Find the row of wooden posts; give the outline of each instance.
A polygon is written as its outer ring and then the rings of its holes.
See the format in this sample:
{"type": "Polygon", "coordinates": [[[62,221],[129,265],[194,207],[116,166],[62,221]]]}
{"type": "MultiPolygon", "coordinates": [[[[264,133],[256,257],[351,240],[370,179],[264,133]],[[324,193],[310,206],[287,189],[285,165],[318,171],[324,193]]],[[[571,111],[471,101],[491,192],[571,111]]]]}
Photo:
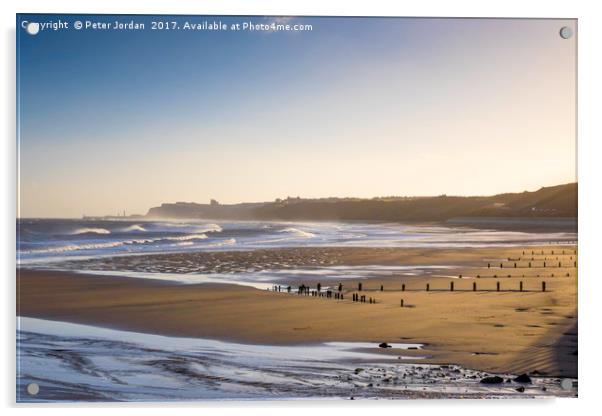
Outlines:
{"type": "MultiPolygon", "coordinates": [[[[543,255],[547,254],[542,249],[540,254],[538,251],[537,254],[535,250],[531,250],[531,255],[535,255],[538,254],[543,255]]],[[[576,255],[577,254],[577,250],[575,249],[573,250],[568,250],[573,252],[572,254],[576,255]]],[[[561,254],[564,256],[567,250],[562,250],[561,254]]],[[[529,250],[523,250],[522,253],[523,255],[527,254],[527,251],[529,250]]],[[[554,255],[555,253],[555,251],[553,250],[551,250],[550,255],[554,255]]],[[[560,254],[558,253],[556,253],[556,254],[560,254]]]]}
{"type": "MultiPolygon", "coordinates": [[[[342,292],[343,285],[339,284],[337,292],[331,290],[321,291],[321,285],[319,282],[316,290],[311,290],[309,286],[301,285],[297,290],[297,294],[306,296],[332,298],[344,300],[344,295],[342,292]]],[[[284,287],[279,285],[273,286],[273,291],[278,292],[285,291],[290,294],[292,290],[291,286],[284,287]]],[[[364,303],[366,300],[366,296],[364,295],[353,294],[352,300],[364,303]]],[[[453,291],[456,289],[455,282],[451,281],[449,287],[449,291],[453,291]]],[[[541,281],[541,291],[546,292],[546,281],[541,281]]],[[[478,291],[477,286],[477,282],[472,282],[472,291],[478,291]]],[[[498,280],[496,283],[496,291],[501,291],[501,284],[498,280]]],[[[518,290],[522,292],[524,289],[523,281],[520,281],[518,290]]],[[[425,291],[430,291],[431,289],[430,283],[426,283],[425,291]]],[[[361,281],[358,285],[357,290],[361,292],[363,288],[361,281]]],[[[406,285],[402,283],[401,291],[406,291],[406,285]]],[[[369,303],[376,303],[375,299],[369,297],[369,303]]],[[[384,286],[380,285],[380,291],[384,291],[384,286]]]]}
{"type": "MultiPolygon", "coordinates": [[[[544,292],[546,291],[546,282],[542,280],[541,285],[541,291],[544,292]]],[[[520,281],[519,284],[519,291],[522,292],[524,291],[524,286],[522,281],[520,281]]],[[[450,284],[449,291],[453,291],[455,290],[455,286],[453,280],[450,284]]],[[[498,280],[498,282],[496,282],[496,291],[501,291],[501,284],[498,280]]],[[[477,283],[473,281],[472,287],[472,291],[476,292],[477,290],[477,283]]],[[[425,291],[430,291],[430,284],[428,283],[427,282],[425,291]]],[[[405,289],[404,285],[402,285],[402,291],[406,290],[405,289]]],[[[512,290],[510,289],[505,289],[508,290],[512,290]]]]}
{"type": "MultiPolygon", "coordinates": [[[[557,267],[555,262],[551,263],[546,261],[543,261],[543,265],[540,267],[547,268],[563,268],[570,267],[572,266],[563,265],[562,262],[558,262],[557,267]]],[[[533,262],[528,262],[528,265],[520,265],[516,262],[513,262],[513,268],[533,268],[537,267],[533,265],[533,262]]],[[[572,267],[575,268],[577,267],[577,261],[574,261],[572,267]]],[[[499,264],[499,268],[504,268],[504,266],[503,262],[499,264]]],[[[491,263],[488,263],[487,265],[488,269],[492,267],[491,263]]]]}
{"type": "MultiPolygon", "coordinates": [[[[544,275],[538,274],[534,276],[526,276],[525,274],[512,276],[511,274],[505,275],[500,275],[496,274],[488,276],[482,275],[476,275],[476,278],[509,278],[515,277],[526,278],[536,278],[547,277],[554,278],[556,274],[552,273],[548,275],[544,275]]],[[[570,277],[570,273],[566,273],[564,277],[570,277]]],[[[458,275],[458,278],[461,279],[463,278],[463,275],[458,275]]]]}
{"type": "MultiPolygon", "coordinates": [[[[352,300],[355,302],[366,303],[366,295],[360,295],[356,293],[355,292],[352,296],[352,300]]],[[[371,297],[368,298],[368,303],[370,304],[374,304],[376,303],[376,299],[371,297]]]]}

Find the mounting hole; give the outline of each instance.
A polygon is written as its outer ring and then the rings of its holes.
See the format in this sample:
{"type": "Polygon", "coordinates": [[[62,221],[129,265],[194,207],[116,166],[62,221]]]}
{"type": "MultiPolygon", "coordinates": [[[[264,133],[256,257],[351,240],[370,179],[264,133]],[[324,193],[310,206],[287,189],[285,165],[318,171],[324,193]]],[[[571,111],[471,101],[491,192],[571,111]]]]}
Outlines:
{"type": "Polygon", "coordinates": [[[559,33],[562,39],[568,39],[572,37],[573,33],[573,31],[571,27],[565,26],[560,29],[559,33]]]}
{"type": "Polygon", "coordinates": [[[564,390],[570,390],[573,388],[573,384],[572,380],[567,379],[563,379],[561,382],[561,388],[564,390]]]}
{"type": "Polygon", "coordinates": [[[38,384],[36,383],[31,383],[27,385],[27,392],[28,394],[33,396],[38,394],[40,389],[38,384]]]}
{"type": "Polygon", "coordinates": [[[26,30],[28,34],[33,35],[39,34],[38,33],[40,29],[39,23],[35,22],[29,22],[26,26],[26,30]]]}

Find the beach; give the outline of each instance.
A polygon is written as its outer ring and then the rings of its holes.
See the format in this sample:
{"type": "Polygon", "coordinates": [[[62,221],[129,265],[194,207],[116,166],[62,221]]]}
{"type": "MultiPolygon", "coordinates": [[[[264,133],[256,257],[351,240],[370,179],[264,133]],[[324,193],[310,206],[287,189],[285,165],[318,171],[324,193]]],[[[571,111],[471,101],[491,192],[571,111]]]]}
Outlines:
{"type": "MultiPolygon", "coordinates": [[[[90,325],[120,330],[179,337],[201,338],[260,345],[309,345],[327,342],[418,343],[424,346],[419,350],[407,349],[403,355],[417,358],[411,362],[429,364],[456,364],[466,368],[495,373],[526,373],[557,377],[577,377],[577,258],[576,245],[541,245],[433,248],[301,247],[219,252],[193,252],[111,257],[72,261],[88,261],[88,272],[69,267],[59,270],[21,268],[17,270],[17,316],[90,325]],[[259,287],[243,284],[195,283],[194,276],[203,277],[203,273],[210,275],[268,274],[270,283],[259,287]],[[322,294],[329,290],[339,294],[338,285],[342,284],[342,298],[297,294],[296,289],[302,284],[315,291],[320,282],[322,294]],[[338,274],[315,273],[323,268],[335,268],[338,274]],[[166,273],[184,276],[181,280],[161,278],[166,273]],[[353,302],[353,294],[366,297],[366,302],[353,302]]],[[[382,347],[377,353],[388,355],[398,352],[382,347]]]]}

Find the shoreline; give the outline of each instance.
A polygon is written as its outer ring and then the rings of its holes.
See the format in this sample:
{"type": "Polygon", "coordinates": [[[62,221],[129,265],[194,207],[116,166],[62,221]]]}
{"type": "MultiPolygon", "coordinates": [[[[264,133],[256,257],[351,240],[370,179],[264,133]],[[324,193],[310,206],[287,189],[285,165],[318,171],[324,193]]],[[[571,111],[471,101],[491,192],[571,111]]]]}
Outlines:
{"type": "MultiPolygon", "coordinates": [[[[509,257],[520,248],[476,249],[415,249],[355,249],[343,254],[346,264],[403,264],[420,263],[439,264],[450,263],[450,257],[457,257],[458,273],[465,275],[464,279],[453,278],[457,289],[453,292],[446,290],[452,277],[398,275],[371,277],[367,279],[351,279],[344,284],[344,301],[277,293],[229,284],[184,284],[146,279],[92,275],[68,272],[18,269],[17,288],[17,313],[21,316],[93,325],[117,329],[175,336],[206,338],[255,344],[294,345],[325,342],[409,342],[426,344],[419,354],[428,356],[424,363],[455,364],[484,371],[517,373],[535,371],[541,374],[568,377],[577,376],[576,345],[576,278],[556,277],[548,280],[548,291],[542,292],[538,289],[542,279],[535,276],[503,278],[481,277],[477,283],[485,288],[477,293],[470,292],[470,275],[487,270],[482,261],[492,257],[509,257]],[[377,299],[377,304],[362,304],[350,301],[358,282],[364,283],[363,294],[377,299]],[[517,279],[524,279],[527,292],[509,291],[495,292],[496,280],[505,288],[517,286],[517,279]],[[434,290],[427,292],[421,288],[427,281],[434,290]],[[400,297],[405,300],[405,308],[399,308],[400,297]],[[403,281],[408,291],[402,292],[399,286],[403,281]]],[[[533,273],[543,270],[532,268],[533,273]]],[[[555,246],[544,246],[548,250],[555,246]]]]}
{"type": "Polygon", "coordinates": [[[327,343],[287,346],[241,344],[207,339],[168,337],[150,334],[119,331],[104,328],[31,318],[20,318],[19,349],[25,356],[32,356],[46,365],[32,365],[27,360],[18,380],[18,400],[24,402],[67,399],[77,396],[88,400],[111,401],[166,398],[170,400],[177,399],[210,400],[223,398],[224,393],[214,389],[215,380],[229,385],[228,394],[231,399],[247,399],[357,398],[368,399],[373,397],[403,399],[428,398],[501,398],[574,397],[577,392],[564,390],[555,377],[532,375],[529,383],[516,379],[517,374],[502,373],[492,374],[455,365],[423,365],[404,354],[412,348],[422,348],[417,344],[393,344],[387,355],[379,354],[383,350],[373,343],[327,343]],[[81,364],[109,360],[121,371],[110,373],[112,377],[98,377],[98,371],[110,370],[81,364]],[[42,396],[34,398],[24,393],[28,383],[43,381],[42,396]],[[503,377],[505,382],[493,388],[480,382],[484,377],[503,377]],[[65,367],[51,379],[45,378],[45,369],[58,363],[65,367]],[[137,381],[150,375],[163,377],[164,382],[160,386],[137,381]],[[161,389],[175,385],[174,396],[161,389]],[[66,342],[70,348],[63,349],[66,342]],[[300,379],[308,382],[299,384],[300,379]]]}

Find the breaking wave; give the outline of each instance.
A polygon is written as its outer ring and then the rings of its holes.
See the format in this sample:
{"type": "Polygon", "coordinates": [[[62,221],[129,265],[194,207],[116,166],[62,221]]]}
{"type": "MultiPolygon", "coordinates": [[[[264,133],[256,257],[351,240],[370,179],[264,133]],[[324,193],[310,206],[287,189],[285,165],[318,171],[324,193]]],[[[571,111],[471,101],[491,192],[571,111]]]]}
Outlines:
{"type": "Polygon", "coordinates": [[[315,234],[308,232],[295,228],[290,227],[279,231],[279,232],[286,233],[290,233],[300,237],[307,238],[311,238],[315,237],[315,234]]]}
{"type": "Polygon", "coordinates": [[[110,234],[112,232],[104,228],[79,228],[68,234],[72,235],[91,234],[99,234],[103,235],[110,234]]]}
{"type": "Polygon", "coordinates": [[[119,230],[119,231],[124,232],[131,232],[135,231],[146,232],[147,230],[143,227],[141,225],[135,224],[130,226],[129,226],[119,230]]]}
{"type": "Polygon", "coordinates": [[[24,250],[20,253],[26,254],[43,253],[60,253],[72,251],[82,250],[86,250],[103,249],[117,247],[125,244],[127,242],[119,241],[114,242],[101,243],[81,244],[72,244],[63,246],[53,247],[49,247],[41,249],[24,250]]]}
{"type": "Polygon", "coordinates": [[[170,237],[166,237],[165,239],[168,240],[179,241],[183,241],[199,239],[206,239],[208,238],[206,234],[192,234],[188,235],[170,237]]]}

